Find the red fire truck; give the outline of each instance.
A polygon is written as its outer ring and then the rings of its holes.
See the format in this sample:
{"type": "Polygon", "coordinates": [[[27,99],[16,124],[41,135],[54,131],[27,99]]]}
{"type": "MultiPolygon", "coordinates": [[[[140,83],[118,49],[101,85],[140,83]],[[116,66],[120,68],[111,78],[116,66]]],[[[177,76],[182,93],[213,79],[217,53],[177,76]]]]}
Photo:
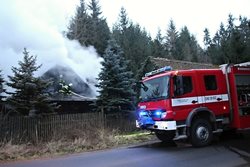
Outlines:
{"type": "Polygon", "coordinates": [[[203,69],[181,70],[172,70],[169,66],[147,73],[140,83],[140,101],[136,110],[137,115],[136,126],[139,128],[146,129],[155,132],[156,136],[162,141],[167,142],[183,138],[189,139],[192,145],[198,147],[204,146],[210,144],[214,134],[228,130],[243,130],[250,129],[250,62],[236,64],[238,65],[229,64],[221,65],[219,69],[203,69]]]}

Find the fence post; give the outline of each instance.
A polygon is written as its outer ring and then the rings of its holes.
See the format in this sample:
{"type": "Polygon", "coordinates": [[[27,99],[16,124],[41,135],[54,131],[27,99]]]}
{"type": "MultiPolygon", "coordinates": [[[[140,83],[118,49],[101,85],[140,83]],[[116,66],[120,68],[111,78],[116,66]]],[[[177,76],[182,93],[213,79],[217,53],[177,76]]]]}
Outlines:
{"type": "Polygon", "coordinates": [[[36,120],[35,129],[35,137],[36,143],[37,145],[39,140],[38,139],[38,128],[37,124],[38,124],[36,120]]]}
{"type": "Polygon", "coordinates": [[[101,110],[101,114],[102,124],[103,128],[106,128],[106,120],[104,112],[104,109],[102,105],[101,110]]]}

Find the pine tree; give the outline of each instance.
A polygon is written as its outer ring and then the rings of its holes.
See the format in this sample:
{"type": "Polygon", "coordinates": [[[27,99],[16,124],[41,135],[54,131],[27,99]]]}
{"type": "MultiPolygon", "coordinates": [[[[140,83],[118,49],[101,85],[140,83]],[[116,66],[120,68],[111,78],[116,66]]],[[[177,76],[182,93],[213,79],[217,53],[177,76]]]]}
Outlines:
{"type": "Polygon", "coordinates": [[[3,77],[1,73],[3,72],[0,70],[0,105],[2,102],[3,98],[5,98],[4,94],[6,90],[4,88],[4,84],[5,82],[3,77]]]}
{"type": "Polygon", "coordinates": [[[22,115],[33,115],[52,112],[54,108],[54,104],[49,104],[48,101],[48,95],[46,92],[46,90],[50,83],[47,81],[45,81],[38,77],[35,77],[34,74],[41,66],[42,65],[36,65],[36,56],[30,56],[28,51],[24,48],[23,55],[24,53],[23,61],[19,61],[18,63],[19,67],[12,67],[12,71],[14,74],[14,76],[8,76],[10,81],[6,84],[15,90],[13,91],[15,92],[6,92],[12,96],[8,98],[8,102],[16,111],[22,115]]]}
{"type": "Polygon", "coordinates": [[[125,8],[123,7],[121,7],[119,16],[118,21],[118,25],[119,23],[118,27],[120,27],[120,29],[122,32],[126,31],[127,27],[128,29],[129,23],[129,19],[125,8]]]}
{"type": "Polygon", "coordinates": [[[90,9],[91,16],[90,14],[91,24],[91,28],[89,34],[90,32],[91,39],[91,43],[90,44],[94,46],[99,54],[102,56],[103,55],[105,50],[107,47],[108,41],[110,38],[110,32],[106,19],[101,16],[102,13],[101,8],[99,5],[99,1],[97,0],[91,0],[89,5],[88,6],[89,10],[90,9]]]}
{"type": "Polygon", "coordinates": [[[84,1],[85,0],[80,0],[80,6],[77,6],[75,15],[70,21],[70,23],[68,27],[68,31],[66,34],[67,38],[71,40],[78,40],[81,45],[84,46],[88,46],[91,44],[90,37],[91,39],[90,32],[91,26],[90,21],[91,21],[89,16],[87,13],[86,5],[84,1]]]}
{"type": "Polygon", "coordinates": [[[152,56],[155,57],[166,57],[167,55],[166,51],[164,49],[163,42],[163,38],[161,34],[161,30],[159,29],[158,28],[158,32],[156,36],[156,37],[152,43],[152,56]]]}
{"type": "Polygon", "coordinates": [[[178,31],[177,32],[176,27],[173,20],[171,19],[169,23],[169,26],[167,30],[167,34],[166,38],[165,49],[168,53],[168,57],[173,59],[173,57],[174,59],[176,55],[177,57],[177,40],[179,36],[178,31]]]}
{"type": "MultiPolygon", "coordinates": [[[[228,27],[227,30],[229,35],[227,44],[228,46],[227,54],[225,55],[229,61],[230,62],[236,63],[240,63],[244,61],[245,53],[246,53],[245,50],[247,50],[247,43],[246,39],[248,38],[249,40],[249,37],[243,35],[244,30],[242,26],[241,27],[242,23],[241,21],[239,26],[234,25],[234,22],[235,18],[231,15],[229,15],[228,23],[228,27]]],[[[238,20],[240,21],[240,17],[238,20]]],[[[248,54],[249,56],[249,53],[248,54]]]]}
{"type": "Polygon", "coordinates": [[[132,90],[131,85],[133,81],[132,76],[132,72],[128,70],[127,61],[125,61],[122,49],[121,48],[114,39],[109,41],[108,47],[105,51],[104,57],[103,55],[104,60],[102,63],[103,67],[98,79],[101,82],[96,86],[100,89],[99,91],[100,95],[98,96],[97,105],[98,111],[103,109],[106,113],[123,111],[130,110],[133,106],[133,96],[134,94],[132,90]]]}
{"type": "Polygon", "coordinates": [[[140,67],[140,65],[147,57],[152,55],[152,42],[151,38],[148,34],[145,29],[143,29],[138,25],[140,24],[133,24],[133,22],[129,20],[125,11],[124,8],[122,8],[119,16],[118,21],[113,28],[113,36],[115,40],[116,40],[123,50],[124,51],[124,55],[126,60],[129,60],[129,67],[132,71],[135,75],[140,67]]]}
{"type": "Polygon", "coordinates": [[[206,27],[204,31],[204,36],[203,41],[205,46],[207,47],[211,44],[211,40],[209,31],[206,27]]]}
{"type": "Polygon", "coordinates": [[[240,24],[240,26],[236,29],[239,30],[240,35],[243,43],[244,45],[244,50],[242,54],[243,55],[240,60],[240,62],[245,62],[250,61],[250,20],[245,17],[240,16],[239,18],[240,24]]]}
{"type": "Polygon", "coordinates": [[[208,55],[211,59],[214,64],[236,63],[239,63],[249,61],[250,41],[250,32],[248,24],[248,19],[246,18],[239,17],[240,25],[238,26],[234,25],[234,22],[235,18],[230,14],[228,17],[227,25],[221,24],[219,29],[216,33],[211,42],[208,46],[206,51],[208,55]]]}
{"type": "Polygon", "coordinates": [[[71,19],[68,27],[68,31],[66,33],[67,38],[71,40],[78,40],[81,45],[84,46],[94,46],[98,53],[102,56],[107,46],[107,42],[110,38],[110,31],[106,21],[101,15],[102,14],[101,9],[99,5],[97,0],[91,0],[89,5],[87,7],[84,0],[80,0],[80,6],[77,7],[75,16],[71,19]]]}
{"type": "Polygon", "coordinates": [[[204,32],[204,36],[203,40],[204,46],[203,54],[204,52],[203,56],[199,62],[203,62],[207,63],[212,61],[211,60],[208,53],[208,49],[212,42],[209,31],[206,27],[203,32],[204,32]]]}
{"type": "Polygon", "coordinates": [[[101,7],[99,5],[99,1],[97,0],[91,0],[89,5],[88,6],[91,11],[91,17],[96,20],[98,20],[100,16],[102,13],[101,11],[101,7]]]}
{"type": "Polygon", "coordinates": [[[187,27],[185,25],[181,30],[179,36],[177,40],[177,53],[176,58],[180,60],[183,60],[197,62],[199,57],[201,57],[202,51],[201,47],[199,46],[197,41],[195,37],[192,35],[190,33],[187,27]]]}

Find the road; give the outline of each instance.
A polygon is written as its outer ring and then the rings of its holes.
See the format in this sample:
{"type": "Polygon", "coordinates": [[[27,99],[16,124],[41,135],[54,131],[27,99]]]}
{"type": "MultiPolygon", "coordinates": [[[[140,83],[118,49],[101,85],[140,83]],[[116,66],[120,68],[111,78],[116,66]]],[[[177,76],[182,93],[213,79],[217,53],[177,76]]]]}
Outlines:
{"type": "Polygon", "coordinates": [[[214,144],[210,146],[201,148],[194,148],[189,145],[184,143],[180,143],[175,146],[166,146],[161,143],[157,141],[152,143],[138,146],[125,147],[121,148],[107,150],[76,154],[52,159],[48,159],[27,161],[23,161],[8,163],[0,164],[0,167],[179,167],[202,167],[200,166],[209,167],[245,167],[250,166],[249,162],[239,155],[231,151],[220,144],[214,144]]]}

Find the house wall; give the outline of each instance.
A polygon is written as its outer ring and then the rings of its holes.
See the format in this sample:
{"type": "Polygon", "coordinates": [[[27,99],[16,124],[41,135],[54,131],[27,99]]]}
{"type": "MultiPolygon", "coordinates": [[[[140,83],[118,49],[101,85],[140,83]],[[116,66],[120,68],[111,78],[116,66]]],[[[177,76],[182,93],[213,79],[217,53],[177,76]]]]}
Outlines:
{"type": "Polygon", "coordinates": [[[55,111],[59,114],[69,114],[82,113],[86,113],[93,112],[94,106],[94,102],[92,101],[53,101],[56,102],[60,107],[55,111]]]}

